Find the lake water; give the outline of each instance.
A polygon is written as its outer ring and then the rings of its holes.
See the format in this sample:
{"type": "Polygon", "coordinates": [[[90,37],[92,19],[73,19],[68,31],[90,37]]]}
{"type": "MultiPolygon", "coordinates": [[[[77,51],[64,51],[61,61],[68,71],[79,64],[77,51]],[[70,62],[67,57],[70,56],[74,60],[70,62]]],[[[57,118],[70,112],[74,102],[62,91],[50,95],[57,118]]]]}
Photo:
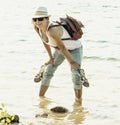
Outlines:
{"type": "Polygon", "coordinates": [[[19,115],[21,124],[28,125],[97,125],[120,125],[120,91],[120,49],[120,4],[120,0],[79,0],[75,1],[71,0],[29,0],[10,0],[12,1],[4,0],[5,1],[0,0],[0,103],[4,103],[8,111],[19,115]],[[31,22],[31,18],[35,8],[42,5],[47,7],[51,15],[51,19],[55,20],[62,16],[66,14],[74,16],[78,18],[82,21],[85,26],[84,31],[84,35],[81,40],[84,48],[84,53],[82,66],[85,70],[90,83],[90,88],[83,88],[83,106],[77,110],[72,106],[74,98],[73,86],[71,79],[69,66],[66,60],[60,67],[59,67],[55,74],[55,77],[52,79],[50,87],[45,96],[50,99],[46,100],[42,100],[43,104],[41,107],[40,101],[38,96],[40,84],[36,84],[33,80],[41,65],[48,59],[47,54],[38,36],[35,32],[32,26],[31,22]],[[64,116],[59,116],[59,114],[52,114],[47,118],[36,118],[35,115],[40,113],[44,110],[47,110],[54,105],[61,105],[66,107],[69,109],[69,113],[64,116]]]}

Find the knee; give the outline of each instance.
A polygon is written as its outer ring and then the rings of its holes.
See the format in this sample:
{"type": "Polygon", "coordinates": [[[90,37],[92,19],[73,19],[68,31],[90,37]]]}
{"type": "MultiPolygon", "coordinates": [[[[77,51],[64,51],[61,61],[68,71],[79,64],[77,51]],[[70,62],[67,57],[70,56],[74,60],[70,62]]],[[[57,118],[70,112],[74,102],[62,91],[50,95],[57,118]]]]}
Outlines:
{"type": "Polygon", "coordinates": [[[72,74],[72,80],[74,84],[74,88],[77,89],[81,89],[82,87],[82,83],[80,77],[80,75],[78,74],[72,74]]]}
{"type": "Polygon", "coordinates": [[[74,83],[76,83],[80,82],[80,78],[79,74],[72,74],[72,79],[74,83]]]}
{"type": "Polygon", "coordinates": [[[53,73],[48,71],[47,71],[43,73],[43,77],[53,77],[53,73]]]}
{"type": "Polygon", "coordinates": [[[45,76],[53,76],[54,70],[54,68],[52,64],[49,64],[46,68],[43,74],[45,76]]]}

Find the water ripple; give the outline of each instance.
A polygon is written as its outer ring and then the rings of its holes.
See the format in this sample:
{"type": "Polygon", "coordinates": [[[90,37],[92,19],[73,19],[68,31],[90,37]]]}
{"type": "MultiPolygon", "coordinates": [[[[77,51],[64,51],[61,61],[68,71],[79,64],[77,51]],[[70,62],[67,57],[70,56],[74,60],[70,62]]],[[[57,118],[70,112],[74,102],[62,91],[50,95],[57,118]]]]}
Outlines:
{"type": "Polygon", "coordinates": [[[86,59],[97,60],[101,60],[114,61],[120,61],[120,59],[112,57],[108,57],[104,58],[95,56],[85,56],[82,58],[86,59]]]}

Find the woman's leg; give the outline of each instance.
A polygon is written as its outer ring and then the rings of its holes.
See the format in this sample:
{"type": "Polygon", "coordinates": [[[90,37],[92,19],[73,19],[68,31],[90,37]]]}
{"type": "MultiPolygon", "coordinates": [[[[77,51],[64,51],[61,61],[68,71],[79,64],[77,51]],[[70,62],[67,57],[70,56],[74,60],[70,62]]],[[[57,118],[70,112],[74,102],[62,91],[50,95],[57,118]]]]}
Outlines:
{"type": "Polygon", "coordinates": [[[54,73],[59,65],[63,62],[65,58],[64,57],[59,50],[55,50],[54,55],[53,53],[54,59],[54,64],[48,64],[43,74],[43,77],[41,83],[42,81],[40,89],[39,96],[44,96],[50,84],[51,79],[54,75],[54,73]]]}
{"type": "MultiPolygon", "coordinates": [[[[77,105],[82,105],[82,83],[80,78],[80,74],[79,70],[71,69],[72,76],[72,80],[74,85],[75,99],[75,103],[79,104],[77,105]]],[[[81,65],[79,66],[81,67],[82,58],[83,50],[82,45],[81,47],[74,50],[71,50],[70,52],[75,62],[76,62],[81,65]]]]}

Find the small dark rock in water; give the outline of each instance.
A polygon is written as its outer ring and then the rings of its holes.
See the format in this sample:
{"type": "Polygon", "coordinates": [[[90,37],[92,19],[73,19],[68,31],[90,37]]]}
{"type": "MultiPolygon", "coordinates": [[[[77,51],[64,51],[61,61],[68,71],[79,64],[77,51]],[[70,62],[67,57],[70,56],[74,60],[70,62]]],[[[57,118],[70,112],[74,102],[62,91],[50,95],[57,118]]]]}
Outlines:
{"type": "Polygon", "coordinates": [[[61,106],[56,106],[56,107],[49,109],[53,112],[60,113],[65,113],[69,111],[65,108],[61,106]]]}
{"type": "Polygon", "coordinates": [[[42,113],[44,114],[36,114],[35,118],[36,117],[40,117],[47,118],[48,116],[48,114],[46,113],[42,113]]]}
{"type": "Polygon", "coordinates": [[[48,114],[47,113],[43,113],[42,115],[41,113],[41,117],[46,118],[48,117],[48,114]]]}

